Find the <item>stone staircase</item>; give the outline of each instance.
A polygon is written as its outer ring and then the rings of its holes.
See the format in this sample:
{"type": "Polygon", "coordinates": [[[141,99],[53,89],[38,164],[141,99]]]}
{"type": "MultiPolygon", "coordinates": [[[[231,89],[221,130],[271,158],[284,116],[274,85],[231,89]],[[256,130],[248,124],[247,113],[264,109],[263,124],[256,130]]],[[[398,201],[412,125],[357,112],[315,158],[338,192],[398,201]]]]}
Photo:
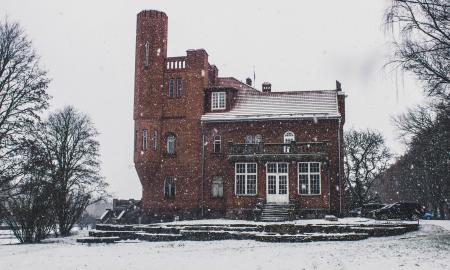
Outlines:
{"type": "Polygon", "coordinates": [[[289,216],[288,215],[288,211],[291,205],[287,204],[279,204],[269,203],[264,205],[260,221],[267,222],[280,222],[287,221],[289,216]]]}

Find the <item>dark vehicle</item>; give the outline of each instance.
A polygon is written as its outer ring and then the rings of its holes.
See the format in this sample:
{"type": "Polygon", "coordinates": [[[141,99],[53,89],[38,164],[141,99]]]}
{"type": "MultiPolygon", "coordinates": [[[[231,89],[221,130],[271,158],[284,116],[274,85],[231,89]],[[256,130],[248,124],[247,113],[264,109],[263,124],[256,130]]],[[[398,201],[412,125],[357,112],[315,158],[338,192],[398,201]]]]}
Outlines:
{"type": "Polygon", "coordinates": [[[352,217],[359,217],[361,214],[361,207],[360,207],[353,209],[349,211],[349,216],[352,217]]]}
{"type": "Polygon", "coordinates": [[[369,204],[364,204],[361,209],[360,216],[363,217],[370,217],[370,212],[374,211],[375,210],[380,209],[386,206],[385,204],[377,203],[371,203],[369,204]]]}
{"type": "Polygon", "coordinates": [[[418,220],[423,214],[423,210],[421,206],[417,203],[406,203],[402,202],[400,203],[395,203],[387,205],[380,209],[370,212],[370,216],[376,219],[384,219],[382,220],[391,219],[401,219],[418,220]]]}

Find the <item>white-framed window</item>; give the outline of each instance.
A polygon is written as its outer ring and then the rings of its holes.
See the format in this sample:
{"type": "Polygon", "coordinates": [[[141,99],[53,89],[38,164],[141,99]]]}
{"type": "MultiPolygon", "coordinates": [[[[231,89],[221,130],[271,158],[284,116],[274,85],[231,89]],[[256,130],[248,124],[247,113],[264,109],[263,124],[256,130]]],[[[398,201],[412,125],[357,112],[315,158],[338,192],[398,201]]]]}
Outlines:
{"type": "Polygon", "coordinates": [[[226,93],[224,92],[212,92],[211,101],[211,106],[212,110],[221,110],[226,108],[226,93]]]}
{"type": "Polygon", "coordinates": [[[212,192],[211,194],[213,198],[222,198],[223,196],[223,177],[219,176],[214,176],[212,181],[211,192],[212,192]]]}
{"type": "Polygon", "coordinates": [[[220,135],[216,135],[215,137],[214,135],[213,148],[213,152],[216,153],[220,153],[221,151],[221,137],[220,135]]]}
{"type": "MultiPolygon", "coordinates": [[[[289,131],[288,131],[284,133],[283,143],[285,144],[289,144],[293,141],[295,141],[295,134],[293,132],[289,131]]],[[[284,149],[284,153],[290,153],[291,151],[291,147],[289,146],[285,146],[284,149]]]]}
{"type": "Polygon", "coordinates": [[[144,67],[148,67],[149,65],[149,45],[148,40],[145,44],[144,61],[144,67]]]}
{"type": "Polygon", "coordinates": [[[157,130],[153,130],[152,135],[152,148],[155,152],[157,149],[157,130]]]}
{"type": "Polygon", "coordinates": [[[181,78],[177,78],[176,81],[176,97],[181,97],[182,93],[182,80],[181,78]]]}
{"type": "Polygon", "coordinates": [[[164,189],[164,197],[167,199],[171,199],[175,198],[175,193],[176,189],[175,184],[175,178],[172,176],[167,176],[166,178],[165,176],[164,189]]]}
{"type": "Polygon", "coordinates": [[[321,176],[320,172],[321,170],[321,166],[320,162],[298,162],[298,178],[299,194],[304,195],[321,195],[321,176]]]}
{"type": "Polygon", "coordinates": [[[267,194],[274,195],[281,195],[288,194],[288,180],[289,164],[284,162],[268,162],[266,164],[267,190],[267,194]]]}
{"type": "Polygon", "coordinates": [[[235,163],[235,195],[256,195],[257,191],[257,163],[235,163]]]}
{"type": "Polygon", "coordinates": [[[244,143],[247,144],[253,144],[253,136],[251,135],[246,135],[244,138],[244,143]]]}
{"type": "Polygon", "coordinates": [[[175,136],[172,134],[171,134],[167,136],[167,153],[170,154],[174,154],[175,152],[175,136]]]}
{"type": "Polygon", "coordinates": [[[147,150],[148,136],[148,131],[147,129],[143,129],[142,132],[142,151],[146,151],[147,150]]]}

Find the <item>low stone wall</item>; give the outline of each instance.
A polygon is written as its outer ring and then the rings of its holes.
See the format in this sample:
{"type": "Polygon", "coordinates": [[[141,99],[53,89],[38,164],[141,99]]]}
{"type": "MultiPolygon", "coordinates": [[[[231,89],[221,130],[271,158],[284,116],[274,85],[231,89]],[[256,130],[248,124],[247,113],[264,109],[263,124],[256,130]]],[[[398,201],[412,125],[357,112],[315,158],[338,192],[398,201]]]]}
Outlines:
{"type": "Polygon", "coordinates": [[[352,241],[365,239],[369,237],[377,237],[399,235],[419,229],[419,224],[403,223],[371,224],[310,224],[304,225],[284,223],[277,224],[198,224],[194,225],[168,224],[134,225],[122,225],[100,224],[96,226],[96,230],[89,231],[89,238],[81,238],[79,242],[86,243],[95,243],[95,238],[99,238],[99,243],[109,243],[121,240],[164,241],[175,241],[184,240],[195,241],[232,240],[252,240],[268,242],[299,242],[322,241],[352,241]]]}

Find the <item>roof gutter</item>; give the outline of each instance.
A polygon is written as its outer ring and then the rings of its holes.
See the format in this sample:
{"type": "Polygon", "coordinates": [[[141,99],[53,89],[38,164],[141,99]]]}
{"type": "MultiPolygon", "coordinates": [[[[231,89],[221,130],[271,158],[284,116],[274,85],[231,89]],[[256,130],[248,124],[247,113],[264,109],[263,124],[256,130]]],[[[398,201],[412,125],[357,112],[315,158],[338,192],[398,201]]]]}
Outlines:
{"type": "Polygon", "coordinates": [[[278,121],[282,120],[284,121],[291,120],[295,121],[296,120],[306,120],[323,119],[327,120],[329,119],[333,119],[337,120],[341,118],[341,116],[339,115],[332,116],[328,116],[320,115],[322,116],[318,116],[298,117],[288,117],[268,118],[253,118],[241,119],[237,118],[233,119],[201,119],[201,122],[239,122],[260,121],[278,121]]]}

